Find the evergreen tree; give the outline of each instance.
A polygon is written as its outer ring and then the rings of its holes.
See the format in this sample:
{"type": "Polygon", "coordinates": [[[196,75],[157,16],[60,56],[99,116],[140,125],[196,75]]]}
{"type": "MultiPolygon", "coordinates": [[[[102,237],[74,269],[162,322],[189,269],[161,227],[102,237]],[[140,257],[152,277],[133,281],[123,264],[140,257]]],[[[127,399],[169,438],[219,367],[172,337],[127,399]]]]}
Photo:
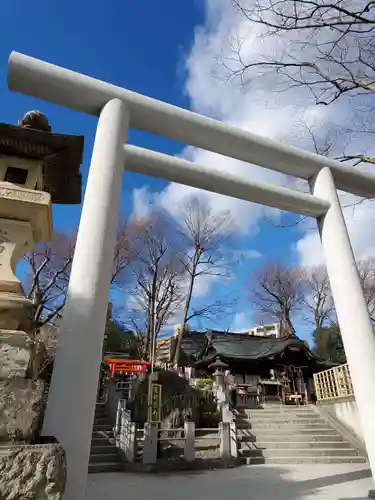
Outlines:
{"type": "Polygon", "coordinates": [[[314,352],[321,357],[327,360],[339,363],[346,363],[346,357],[340,330],[338,325],[332,325],[327,327],[321,327],[313,331],[313,340],[315,345],[314,352]]]}

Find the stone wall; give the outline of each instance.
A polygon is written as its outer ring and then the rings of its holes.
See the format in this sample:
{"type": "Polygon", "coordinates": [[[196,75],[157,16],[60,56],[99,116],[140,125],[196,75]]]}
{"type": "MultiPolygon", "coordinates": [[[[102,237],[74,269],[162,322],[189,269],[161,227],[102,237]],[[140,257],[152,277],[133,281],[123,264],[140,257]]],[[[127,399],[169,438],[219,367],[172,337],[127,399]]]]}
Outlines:
{"type": "MultiPolygon", "coordinates": [[[[0,330],[0,488],[0,500],[23,500],[27,498],[34,498],[40,500],[61,500],[66,480],[66,460],[64,451],[60,444],[53,438],[40,438],[40,432],[43,418],[45,402],[45,385],[43,381],[30,377],[33,362],[32,349],[32,342],[27,340],[26,336],[30,338],[25,332],[14,330],[0,330]]],[[[0,309],[1,307],[1,292],[0,294],[0,309]]]]}
{"type": "Polygon", "coordinates": [[[349,442],[357,448],[365,452],[365,446],[362,427],[359,418],[357,406],[354,395],[340,398],[318,402],[315,407],[318,412],[331,423],[331,425],[349,440],[349,442]]]}

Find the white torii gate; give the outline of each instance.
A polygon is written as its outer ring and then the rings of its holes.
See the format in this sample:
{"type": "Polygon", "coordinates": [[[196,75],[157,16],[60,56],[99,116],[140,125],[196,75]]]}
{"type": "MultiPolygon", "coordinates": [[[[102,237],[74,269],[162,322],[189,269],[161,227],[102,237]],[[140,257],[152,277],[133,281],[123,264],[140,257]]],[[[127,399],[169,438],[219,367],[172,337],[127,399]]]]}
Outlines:
{"type": "Polygon", "coordinates": [[[351,246],[336,189],[368,198],[375,198],[375,175],[359,171],[349,166],[315,154],[265,138],[209,118],[27,56],[13,52],[9,58],[8,83],[10,89],[99,117],[70,280],[60,342],[53,373],[43,430],[44,434],[56,436],[66,450],[68,465],[67,487],[64,500],[84,499],[85,494],[92,428],[96,399],[98,374],[100,367],[111,269],[116,233],[124,166],[128,170],[153,176],[222,194],[317,218],[328,274],[351,375],[373,478],[375,478],[375,339],[351,246]],[[130,145],[125,145],[130,126],[214,152],[308,180],[311,191],[310,195],[294,190],[253,181],[248,177],[221,171],[130,145]]]}

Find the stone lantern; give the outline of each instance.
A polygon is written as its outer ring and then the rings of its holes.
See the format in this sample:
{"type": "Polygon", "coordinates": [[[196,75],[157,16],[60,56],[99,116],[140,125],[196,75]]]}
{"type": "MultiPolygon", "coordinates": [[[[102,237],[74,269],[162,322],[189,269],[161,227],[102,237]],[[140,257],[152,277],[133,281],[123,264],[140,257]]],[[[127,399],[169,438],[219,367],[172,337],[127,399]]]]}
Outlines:
{"type": "Polygon", "coordinates": [[[215,380],[218,385],[222,385],[224,380],[224,376],[225,370],[227,370],[230,366],[223,362],[218,358],[216,358],[214,362],[210,365],[209,364],[209,369],[211,369],[215,372],[213,374],[215,378],[215,380]]]}
{"type": "Polygon", "coordinates": [[[232,416],[229,407],[228,393],[225,382],[224,376],[226,371],[229,367],[226,363],[223,362],[217,357],[213,363],[208,367],[215,371],[213,373],[215,382],[214,386],[214,390],[222,420],[226,422],[231,420],[232,416]]]}
{"type": "Polygon", "coordinates": [[[42,499],[61,498],[65,483],[65,454],[58,442],[52,439],[40,438],[39,433],[45,401],[45,387],[35,372],[35,353],[38,349],[34,342],[33,302],[25,297],[20,280],[16,276],[16,266],[22,257],[39,243],[49,241],[53,235],[51,203],[76,204],[81,202],[81,180],[80,167],[83,151],[83,137],[53,133],[46,117],[37,111],[30,111],[16,126],[0,123],[0,448],[0,499],[35,497],[42,499]],[[48,491],[60,492],[58,496],[50,497],[48,491]]]}

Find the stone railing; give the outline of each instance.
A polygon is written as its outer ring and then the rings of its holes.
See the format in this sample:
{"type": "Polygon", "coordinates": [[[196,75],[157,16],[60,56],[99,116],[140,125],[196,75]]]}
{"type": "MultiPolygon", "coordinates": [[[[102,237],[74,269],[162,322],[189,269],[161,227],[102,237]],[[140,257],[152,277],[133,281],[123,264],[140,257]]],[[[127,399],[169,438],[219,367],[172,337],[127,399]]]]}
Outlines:
{"type": "MultiPolygon", "coordinates": [[[[119,408],[125,408],[126,402],[131,398],[132,386],[133,386],[132,382],[124,381],[119,381],[111,377],[108,382],[108,388],[107,392],[106,401],[105,401],[110,418],[113,425],[118,421],[119,412],[119,408]]],[[[118,426],[118,423],[115,425],[118,426]]]]}
{"type": "Polygon", "coordinates": [[[344,364],[339,366],[314,374],[314,381],[317,399],[319,401],[332,400],[345,397],[354,396],[354,393],[348,364],[344,364]]]}
{"type": "Polygon", "coordinates": [[[136,462],[137,458],[145,465],[149,466],[157,463],[160,457],[160,445],[167,444],[172,447],[176,443],[176,448],[180,451],[175,458],[175,462],[183,461],[187,464],[192,463],[197,459],[206,458],[212,458],[219,459],[226,462],[237,459],[238,455],[237,446],[236,427],[234,422],[220,422],[218,428],[196,428],[194,422],[187,421],[182,428],[165,428],[161,427],[157,424],[153,424],[146,422],[143,430],[140,430],[135,423],[130,421],[130,413],[126,410],[121,410],[121,425],[119,437],[117,440],[117,445],[126,462],[131,463],[136,462]],[[199,451],[204,441],[211,444],[215,441],[215,447],[217,447],[217,456],[213,457],[201,457],[199,451]],[[139,457],[138,449],[143,449],[142,457],[139,457]]]}

